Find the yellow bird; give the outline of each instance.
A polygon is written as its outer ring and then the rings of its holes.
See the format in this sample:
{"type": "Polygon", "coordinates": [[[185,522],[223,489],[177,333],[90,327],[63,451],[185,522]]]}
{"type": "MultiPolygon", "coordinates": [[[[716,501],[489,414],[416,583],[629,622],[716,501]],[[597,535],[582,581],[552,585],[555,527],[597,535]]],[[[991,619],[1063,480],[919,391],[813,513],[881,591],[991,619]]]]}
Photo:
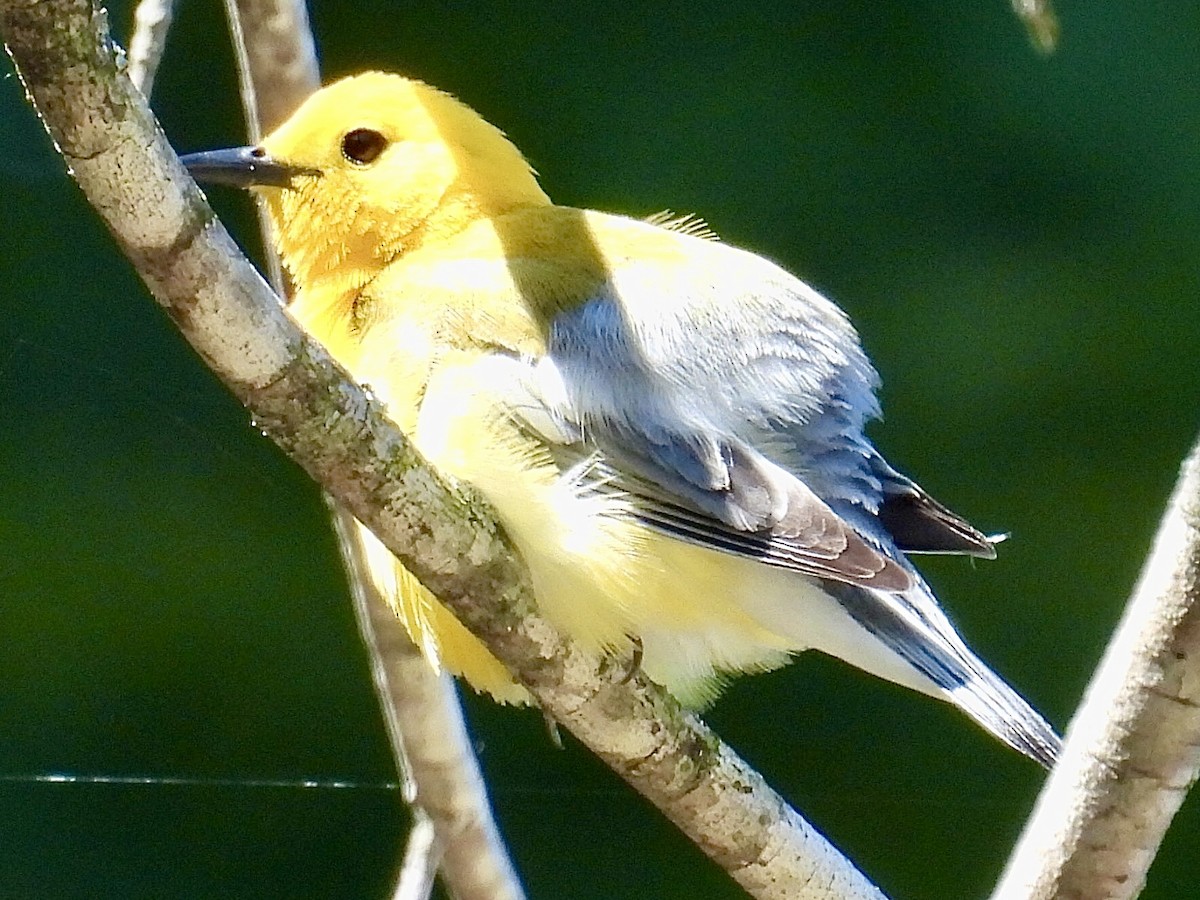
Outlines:
{"type": "MultiPolygon", "coordinates": [[[[757,255],[719,243],[695,221],[632,218],[553,205],[519,150],[496,128],[447,93],[399,75],[370,72],[321,89],[259,146],[195,154],[184,159],[197,178],[257,188],[267,199],[279,252],[297,287],[292,312],[348,370],[375,392],[424,456],[445,475],[470,484],[489,500],[527,564],[543,615],[595,653],[639,652],[643,671],[689,704],[707,703],[731,674],[775,668],[803,649],[821,649],[878,676],[954,703],[1001,740],[1047,766],[1054,762],[1060,740],[1039,715],[968,649],[905,554],[928,551],[994,557],[991,541],[888,464],[863,434],[864,423],[878,415],[875,373],[843,311],[801,281],[757,255]]],[[[429,659],[504,702],[529,699],[503,666],[363,528],[373,578],[429,659]]]]}

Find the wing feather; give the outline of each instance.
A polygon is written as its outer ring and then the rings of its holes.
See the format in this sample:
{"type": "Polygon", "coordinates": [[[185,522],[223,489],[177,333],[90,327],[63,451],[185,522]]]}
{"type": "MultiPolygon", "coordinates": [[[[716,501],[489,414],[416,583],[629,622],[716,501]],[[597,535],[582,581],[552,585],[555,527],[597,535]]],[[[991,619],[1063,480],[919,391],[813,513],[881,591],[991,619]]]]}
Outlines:
{"type": "MultiPolygon", "coordinates": [[[[595,455],[607,473],[604,482],[628,493],[647,524],[689,541],[814,576],[887,591],[906,591],[917,579],[877,516],[885,501],[883,462],[862,432],[866,420],[879,414],[874,392],[878,379],[844,313],[823,296],[771,263],[741,250],[677,234],[671,246],[686,258],[674,266],[659,265],[652,254],[628,258],[609,272],[606,284],[585,302],[565,308],[549,323],[545,352],[540,358],[514,355],[508,360],[517,370],[505,388],[514,415],[548,444],[574,446],[575,460],[595,455]]],[[[661,229],[628,220],[623,228],[648,230],[647,241],[661,240],[661,229]]]]}

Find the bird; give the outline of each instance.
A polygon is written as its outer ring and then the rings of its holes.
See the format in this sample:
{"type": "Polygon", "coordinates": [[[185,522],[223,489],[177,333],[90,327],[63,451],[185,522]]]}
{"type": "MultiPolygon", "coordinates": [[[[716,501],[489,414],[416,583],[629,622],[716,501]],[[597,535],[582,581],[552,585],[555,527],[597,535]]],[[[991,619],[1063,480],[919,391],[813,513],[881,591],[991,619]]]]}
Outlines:
{"type": "MultiPolygon", "coordinates": [[[[277,250],[295,286],[290,313],[385,404],[389,415],[440,475],[472,487],[490,503],[528,568],[539,610],[558,628],[596,655],[625,655],[685,704],[703,708],[736,675],[776,669],[804,650],[819,649],[867,672],[953,704],[1003,742],[1049,769],[1061,748],[1054,728],[965,644],[909,556],[934,552],[994,559],[996,543],[884,460],[864,431],[879,416],[878,377],[847,314],[816,290],[764,257],[722,242],[697,218],[667,214],[637,218],[554,204],[528,161],[503,132],[446,91],[403,75],[374,71],[343,78],[317,91],[259,145],[189,154],[182,161],[198,180],[252,189],[265,200],[277,250]]],[[[530,702],[525,687],[361,524],[357,533],[374,582],[430,662],[504,703],[530,702]]]]}

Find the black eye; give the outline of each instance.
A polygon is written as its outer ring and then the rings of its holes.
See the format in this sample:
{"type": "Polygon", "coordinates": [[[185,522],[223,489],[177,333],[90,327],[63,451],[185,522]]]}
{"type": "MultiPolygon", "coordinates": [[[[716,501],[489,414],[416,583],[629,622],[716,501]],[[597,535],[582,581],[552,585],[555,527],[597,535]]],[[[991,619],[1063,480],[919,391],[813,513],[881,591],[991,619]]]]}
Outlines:
{"type": "Polygon", "coordinates": [[[365,128],[352,130],[343,137],[341,144],[342,153],[349,161],[362,165],[366,165],[375,161],[387,147],[388,141],[382,134],[377,131],[365,128]]]}

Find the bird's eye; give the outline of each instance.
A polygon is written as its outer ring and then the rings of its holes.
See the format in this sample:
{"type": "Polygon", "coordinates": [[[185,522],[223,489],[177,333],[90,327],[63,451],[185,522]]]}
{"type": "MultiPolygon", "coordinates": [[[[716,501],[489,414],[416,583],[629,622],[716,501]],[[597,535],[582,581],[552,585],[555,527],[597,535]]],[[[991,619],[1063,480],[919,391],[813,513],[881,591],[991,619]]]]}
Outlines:
{"type": "Polygon", "coordinates": [[[342,153],[350,162],[362,165],[367,165],[375,161],[387,147],[388,141],[380,132],[370,129],[360,128],[348,132],[343,138],[341,144],[342,153]]]}

